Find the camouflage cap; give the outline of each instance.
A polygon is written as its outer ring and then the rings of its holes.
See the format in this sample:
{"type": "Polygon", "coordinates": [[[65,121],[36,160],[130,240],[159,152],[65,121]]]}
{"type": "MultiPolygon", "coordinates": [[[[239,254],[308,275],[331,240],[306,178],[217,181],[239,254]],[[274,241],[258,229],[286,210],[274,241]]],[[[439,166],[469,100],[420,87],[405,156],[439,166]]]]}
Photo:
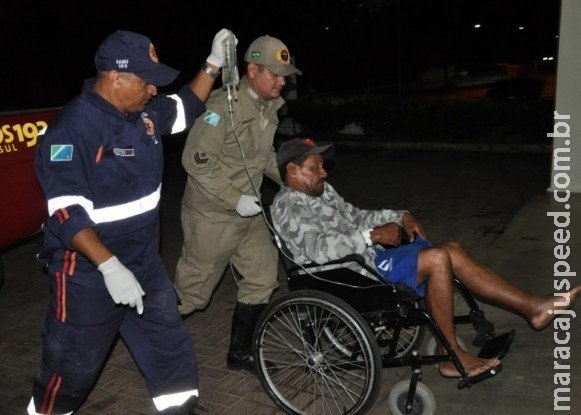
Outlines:
{"type": "Polygon", "coordinates": [[[291,56],[285,44],[277,38],[266,35],[255,39],[248,48],[243,59],[247,62],[265,66],[274,74],[278,76],[288,76],[294,74],[302,75],[301,71],[291,64],[291,56]]]}

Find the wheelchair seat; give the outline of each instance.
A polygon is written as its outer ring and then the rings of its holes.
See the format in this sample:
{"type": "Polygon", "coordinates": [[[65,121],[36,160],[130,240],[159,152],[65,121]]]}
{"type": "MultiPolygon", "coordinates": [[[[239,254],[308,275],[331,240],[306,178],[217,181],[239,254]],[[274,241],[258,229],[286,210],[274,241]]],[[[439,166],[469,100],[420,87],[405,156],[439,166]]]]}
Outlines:
{"type": "Polygon", "coordinates": [[[379,279],[375,280],[351,268],[355,264],[363,267],[361,261],[365,260],[360,256],[351,256],[332,263],[338,267],[328,268],[311,273],[304,271],[314,266],[296,266],[287,271],[288,286],[291,291],[302,289],[313,289],[331,293],[351,304],[358,312],[363,313],[381,310],[395,311],[399,305],[408,302],[420,301],[422,299],[404,284],[392,284],[379,279]]]}

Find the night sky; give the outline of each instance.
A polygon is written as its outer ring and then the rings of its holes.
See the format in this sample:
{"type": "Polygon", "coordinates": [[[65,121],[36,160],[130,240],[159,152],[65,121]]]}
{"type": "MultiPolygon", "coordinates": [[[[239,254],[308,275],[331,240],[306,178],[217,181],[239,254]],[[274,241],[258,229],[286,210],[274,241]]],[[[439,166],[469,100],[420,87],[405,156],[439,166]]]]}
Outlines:
{"type": "Polygon", "coordinates": [[[232,28],[239,40],[238,55],[240,59],[249,43],[256,37],[266,34],[278,37],[286,43],[304,75],[299,78],[299,89],[339,95],[371,86],[390,86],[398,80],[411,83],[425,69],[453,63],[470,72],[484,71],[497,62],[529,63],[557,53],[559,0],[365,0],[261,0],[229,1],[213,0],[144,2],[25,1],[11,2],[7,0],[2,5],[0,28],[0,111],[62,105],[79,92],[83,79],[94,76],[94,54],[100,42],[117,28],[136,31],[151,37],[161,61],[183,71],[171,89],[190,79],[210,52],[211,41],[215,33],[223,27],[232,28]]]}

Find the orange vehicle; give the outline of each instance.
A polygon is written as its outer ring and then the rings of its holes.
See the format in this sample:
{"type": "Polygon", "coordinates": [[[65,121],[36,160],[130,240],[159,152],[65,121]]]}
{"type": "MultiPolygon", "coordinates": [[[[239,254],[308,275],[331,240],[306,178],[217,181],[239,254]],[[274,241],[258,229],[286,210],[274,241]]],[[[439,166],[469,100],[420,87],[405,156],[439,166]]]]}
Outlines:
{"type": "MultiPolygon", "coordinates": [[[[43,134],[49,123],[55,116],[59,108],[45,109],[9,112],[0,112],[0,187],[2,194],[0,201],[0,254],[10,248],[40,232],[42,223],[48,215],[46,202],[35,173],[34,166],[35,151],[39,136],[43,134]]],[[[3,269],[0,268],[0,286],[3,281],[3,269]]]]}

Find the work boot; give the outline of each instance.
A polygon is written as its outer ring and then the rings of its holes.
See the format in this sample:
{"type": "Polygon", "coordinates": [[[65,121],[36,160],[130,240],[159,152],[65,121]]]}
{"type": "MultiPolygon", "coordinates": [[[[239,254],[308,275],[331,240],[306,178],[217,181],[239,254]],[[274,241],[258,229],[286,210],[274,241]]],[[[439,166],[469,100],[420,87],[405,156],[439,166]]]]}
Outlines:
{"type": "Polygon", "coordinates": [[[235,309],[233,317],[231,333],[231,340],[227,358],[227,368],[234,370],[240,370],[245,369],[256,374],[255,357],[252,347],[254,329],[261,313],[266,308],[267,304],[259,304],[251,305],[238,302],[235,309]]]}

